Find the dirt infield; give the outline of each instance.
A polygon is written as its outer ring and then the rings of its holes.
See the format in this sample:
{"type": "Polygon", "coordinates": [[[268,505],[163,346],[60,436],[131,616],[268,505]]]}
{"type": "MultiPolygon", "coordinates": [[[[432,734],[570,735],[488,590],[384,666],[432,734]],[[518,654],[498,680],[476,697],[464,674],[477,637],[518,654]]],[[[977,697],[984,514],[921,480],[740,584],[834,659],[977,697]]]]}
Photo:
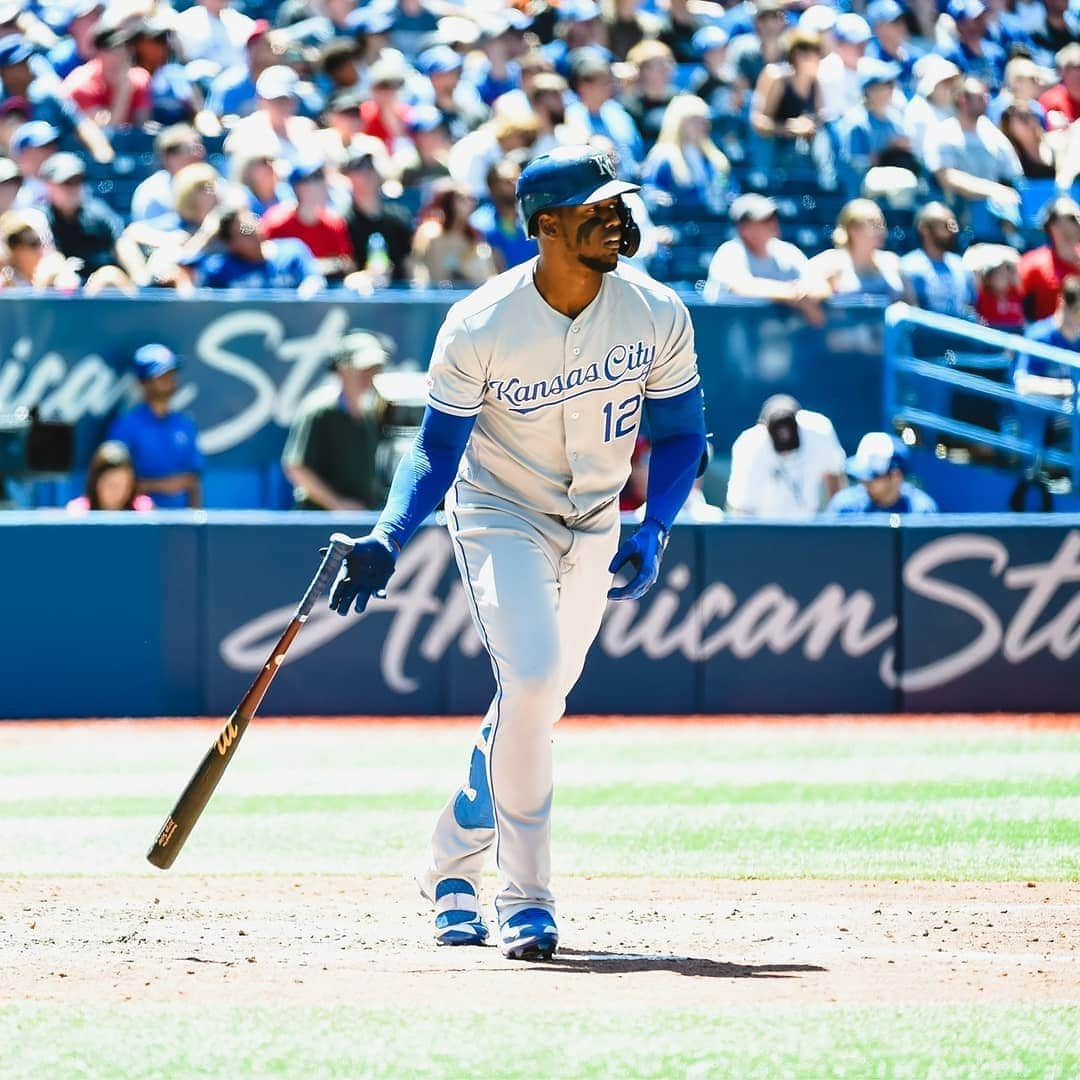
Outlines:
{"type": "Polygon", "coordinates": [[[494,948],[437,949],[430,941],[430,914],[409,880],[338,877],[143,877],[6,879],[0,883],[0,996],[2,1000],[102,1004],[141,1001],[164,1003],[202,1002],[444,1006],[465,989],[470,1008],[529,1006],[540,988],[553,992],[545,1001],[555,1007],[708,1006],[765,1003],[791,1004],[1025,1001],[1080,1002],[1080,884],[995,883],[570,879],[560,883],[560,921],[564,948],[550,965],[505,962],[494,948]]]}

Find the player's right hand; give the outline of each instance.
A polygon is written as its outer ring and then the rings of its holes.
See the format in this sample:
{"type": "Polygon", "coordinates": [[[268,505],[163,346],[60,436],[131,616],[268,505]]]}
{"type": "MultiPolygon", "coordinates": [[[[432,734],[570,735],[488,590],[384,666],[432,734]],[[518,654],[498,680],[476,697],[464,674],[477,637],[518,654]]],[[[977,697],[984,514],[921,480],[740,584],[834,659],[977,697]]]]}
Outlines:
{"type": "Polygon", "coordinates": [[[331,593],[329,607],[343,616],[348,615],[352,606],[359,615],[364,611],[368,602],[373,595],[380,598],[385,597],[387,584],[395,568],[398,553],[392,542],[378,535],[373,534],[353,539],[353,549],[343,562],[331,593]]]}

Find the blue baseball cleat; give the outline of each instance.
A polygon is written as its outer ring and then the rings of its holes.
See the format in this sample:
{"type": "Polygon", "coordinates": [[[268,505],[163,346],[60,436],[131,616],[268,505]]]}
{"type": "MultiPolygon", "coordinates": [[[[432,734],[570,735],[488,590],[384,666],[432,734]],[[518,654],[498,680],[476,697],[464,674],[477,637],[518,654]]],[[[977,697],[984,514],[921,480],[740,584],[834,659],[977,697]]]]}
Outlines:
{"type": "Polygon", "coordinates": [[[435,940],[438,945],[484,945],[489,933],[481,915],[476,889],[467,880],[456,878],[441,880],[435,890],[436,919],[435,924],[435,940]]]}
{"type": "Polygon", "coordinates": [[[546,961],[552,958],[558,943],[558,930],[552,913],[542,908],[528,908],[516,912],[500,925],[500,950],[506,958],[530,961],[546,961]]]}

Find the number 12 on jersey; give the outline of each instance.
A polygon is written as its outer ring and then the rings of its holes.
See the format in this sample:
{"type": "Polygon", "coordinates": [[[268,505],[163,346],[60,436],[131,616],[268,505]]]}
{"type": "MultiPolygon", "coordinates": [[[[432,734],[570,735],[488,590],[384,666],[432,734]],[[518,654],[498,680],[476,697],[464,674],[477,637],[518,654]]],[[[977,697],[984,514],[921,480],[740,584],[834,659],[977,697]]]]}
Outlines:
{"type": "Polygon", "coordinates": [[[607,443],[626,436],[632,434],[636,427],[637,415],[641,406],[641,394],[636,394],[617,404],[609,402],[603,406],[604,420],[604,442],[607,443]]]}

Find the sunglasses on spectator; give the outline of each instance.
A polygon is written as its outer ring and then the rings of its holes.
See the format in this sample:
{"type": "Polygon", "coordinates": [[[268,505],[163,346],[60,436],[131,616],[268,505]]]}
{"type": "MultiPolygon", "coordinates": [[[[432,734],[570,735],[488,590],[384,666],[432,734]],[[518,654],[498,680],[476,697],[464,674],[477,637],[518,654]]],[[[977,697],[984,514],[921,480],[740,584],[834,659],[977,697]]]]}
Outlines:
{"type": "Polygon", "coordinates": [[[41,239],[35,234],[31,232],[24,232],[11,237],[8,242],[9,247],[41,248],[43,245],[41,239]]]}
{"type": "Polygon", "coordinates": [[[200,143],[190,142],[192,143],[183,143],[170,146],[166,149],[166,153],[199,153],[204,151],[204,146],[200,143]]]}

